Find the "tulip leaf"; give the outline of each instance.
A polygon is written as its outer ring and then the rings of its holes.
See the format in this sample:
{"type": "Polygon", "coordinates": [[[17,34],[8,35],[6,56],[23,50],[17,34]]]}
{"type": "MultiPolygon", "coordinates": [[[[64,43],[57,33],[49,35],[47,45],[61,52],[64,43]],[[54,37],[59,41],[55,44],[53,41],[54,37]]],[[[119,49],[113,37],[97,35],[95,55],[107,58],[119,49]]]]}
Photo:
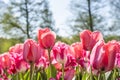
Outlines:
{"type": "Polygon", "coordinates": [[[28,70],[24,75],[24,79],[27,80],[31,80],[29,78],[30,70],[28,70]]]}
{"type": "Polygon", "coordinates": [[[55,78],[57,73],[57,72],[56,68],[52,65],[51,64],[52,69],[51,67],[51,71],[50,73],[50,68],[49,66],[46,70],[47,77],[48,79],[52,77],[53,78],[55,78]],[[50,76],[50,74],[51,74],[51,75],[50,76]]]}

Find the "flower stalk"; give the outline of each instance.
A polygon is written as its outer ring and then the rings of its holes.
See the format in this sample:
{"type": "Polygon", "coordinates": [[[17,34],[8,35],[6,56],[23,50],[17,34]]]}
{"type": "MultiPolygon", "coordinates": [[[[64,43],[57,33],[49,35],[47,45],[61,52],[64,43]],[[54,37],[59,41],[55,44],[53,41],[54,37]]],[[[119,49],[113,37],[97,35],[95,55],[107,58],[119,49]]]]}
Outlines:
{"type": "Polygon", "coordinates": [[[52,77],[52,67],[50,54],[51,49],[48,49],[48,53],[49,63],[50,73],[50,77],[52,77]]]}
{"type": "Polygon", "coordinates": [[[34,70],[35,66],[33,61],[31,64],[30,62],[30,80],[33,80],[34,70]]]}
{"type": "Polygon", "coordinates": [[[62,63],[62,80],[64,80],[64,63],[62,63]]]}

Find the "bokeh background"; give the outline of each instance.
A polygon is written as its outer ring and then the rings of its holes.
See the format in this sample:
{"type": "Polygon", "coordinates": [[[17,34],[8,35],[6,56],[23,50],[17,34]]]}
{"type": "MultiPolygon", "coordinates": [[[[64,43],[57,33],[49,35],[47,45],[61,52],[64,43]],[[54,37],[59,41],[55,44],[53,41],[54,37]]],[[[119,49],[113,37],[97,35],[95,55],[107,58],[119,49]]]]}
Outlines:
{"type": "Polygon", "coordinates": [[[104,38],[106,42],[113,39],[118,40],[120,40],[120,0],[0,0],[0,53],[2,53],[8,51],[9,47],[14,45],[17,43],[23,43],[25,39],[30,38],[37,40],[37,31],[38,29],[47,27],[53,30],[57,35],[57,41],[59,40],[64,42],[70,44],[74,42],[80,41],[79,37],[79,33],[85,29],[88,29],[92,31],[99,30],[104,36],[104,38]]]}

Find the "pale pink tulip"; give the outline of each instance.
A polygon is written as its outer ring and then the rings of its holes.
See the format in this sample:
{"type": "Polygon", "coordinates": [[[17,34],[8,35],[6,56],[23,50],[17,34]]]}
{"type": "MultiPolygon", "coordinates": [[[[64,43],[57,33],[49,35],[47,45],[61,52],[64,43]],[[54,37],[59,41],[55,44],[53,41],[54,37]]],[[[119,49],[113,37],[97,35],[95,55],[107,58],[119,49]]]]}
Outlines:
{"type": "Polygon", "coordinates": [[[41,49],[37,43],[33,40],[32,39],[28,39],[24,42],[23,53],[23,59],[28,62],[35,62],[39,61],[39,59],[41,56],[41,50],[39,49],[41,49]]]}

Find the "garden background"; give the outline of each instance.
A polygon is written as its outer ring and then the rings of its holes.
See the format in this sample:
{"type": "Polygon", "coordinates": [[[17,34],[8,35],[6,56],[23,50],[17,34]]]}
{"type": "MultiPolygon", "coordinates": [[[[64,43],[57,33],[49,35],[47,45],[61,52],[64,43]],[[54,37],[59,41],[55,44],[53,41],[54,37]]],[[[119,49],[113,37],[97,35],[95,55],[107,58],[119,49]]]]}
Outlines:
{"type": "Polygon", "coordinates": [[[59,0],[6,0],[0,0],[0,53],[2,53],[8,51],[9,47],[14,45],[17,43],[23,43],[25,39],[29,38],[36,39],[37,39],[36,33],[38,29],[39,28],[43,28],[48,27],[57,33],[57,41],[59,40],[69,44],[79,41],[79,32],[80,32],[85,29],[88,29],[92,31],[98,30],[101,31],[104,36],[104,38],[106,42],[113,39],[118,40],[120,40],[120,33],[119,35],[120,27],[120,0],[74,0],[66,0],[70,4],[67,4],[67,8],[61,7],[65,5],[63,0],[57,1],[59,0]],[[62,8],[67,11],[69,11],[70,15],[68,14],[66,21],[64,20],[62,21],[65,21],[63,26],[61,24],[60,26],[57,24],[58,22],[55,16],[57,16],[56,15],[55,11],[59,11],[59,15],[58,19],[64,17],[63,13],[65,14],[64,10],[63,12],[62,9],[62,8]],[[52,9],[58,6],[55,4],[59,4],[57,10],[52,11],[54,10],[52,9]],[[67,35],[67,36],[64,35],[68,34],[67,35]],[[59,2],[62,1],[61,3],[59,2]]]}

